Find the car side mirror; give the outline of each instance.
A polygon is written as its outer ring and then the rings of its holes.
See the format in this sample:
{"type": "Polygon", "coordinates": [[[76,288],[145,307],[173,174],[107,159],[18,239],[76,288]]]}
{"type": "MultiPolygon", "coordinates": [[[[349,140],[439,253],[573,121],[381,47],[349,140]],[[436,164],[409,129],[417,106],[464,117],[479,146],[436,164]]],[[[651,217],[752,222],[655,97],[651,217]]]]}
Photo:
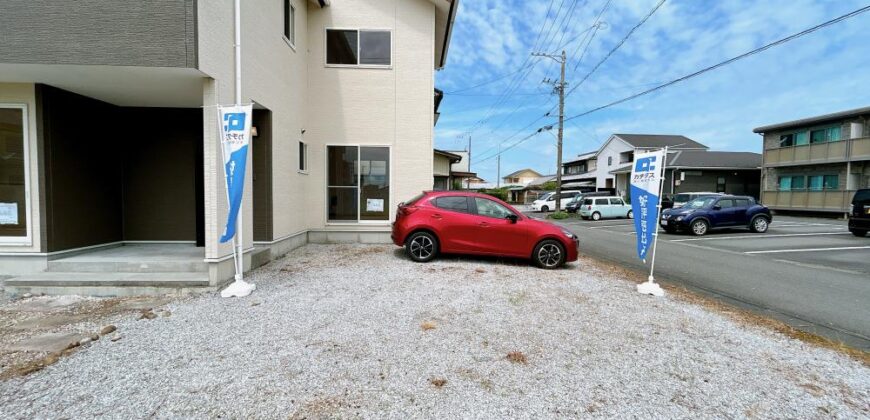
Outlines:
{"type": "Polygon", "coordinates": [[[509,220],[511,224],[512,223],[517,223],[518,220],[518,216],[514,214],[512,214],[505,216],[505,219],[509,220]]]}
{"type": "Polygon", "coordinates": [[[714,210],[721,210],[722,207],[720,205],[716,205],[711,208],[714,210]]]}

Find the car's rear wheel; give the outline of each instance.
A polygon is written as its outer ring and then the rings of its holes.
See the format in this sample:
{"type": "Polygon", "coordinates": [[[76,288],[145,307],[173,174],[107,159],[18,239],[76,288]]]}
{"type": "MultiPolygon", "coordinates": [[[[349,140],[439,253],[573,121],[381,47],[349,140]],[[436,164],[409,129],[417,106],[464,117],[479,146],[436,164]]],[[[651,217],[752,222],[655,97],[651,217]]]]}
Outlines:
{"type": "Polygon", "coordinates": [[[751,221],[750,226],[750,231],[757,233],[764,233],[768,230],[769,226],[769,222],[766,217],[762,216],[758,216],[751,221]]]}
{"type": "Polygon", "coordinates": [[[598,212],[593,212],[591,216],[592,220],[593,220],[597,221],[601,219],[601,214],[598,212]]]}
{"type": "Polygon", "coordinates": [[[850,229],[850,231],[854,236],[859,237],[865,237],[868,231],[866,230],[854,229],[850,229]]]}
{"type": "Polygon", "coordinates": [[[416,262],[429,262],[437,256],[438,250],[438,240],[434,235],[428,232],[421,231],[414,233],[407,238],[405,242],[405,254],[411,259],[416,262]]]}
{"type": "Polygon", "coordinates": [[[629,219],[632,219],[633,217],[633,210],[629,210],[626,217],[629,219]]]}
{"type": "Polygon", "coordinates": [[[691,230],[694,235],[699,236],[705,235],[709,229],[709,225],[707,221],[702,219],[698,219],[691,223],[691,230]]]}
{"type": "Polygon", "coordinates": [[[564,247],[556,240],[549,239],[540,242],[535,248],[533,252],[533,260],[538,267],[546,269],[553,269],[563,265],[566,260],[566,255],[564,247]]]}
{"type": "Polygon", "coordinates": [[[549,211],[549,207],[545,205],[546,206],[542,206],[541,209],[542,212],[547,212],[549,211]]]}

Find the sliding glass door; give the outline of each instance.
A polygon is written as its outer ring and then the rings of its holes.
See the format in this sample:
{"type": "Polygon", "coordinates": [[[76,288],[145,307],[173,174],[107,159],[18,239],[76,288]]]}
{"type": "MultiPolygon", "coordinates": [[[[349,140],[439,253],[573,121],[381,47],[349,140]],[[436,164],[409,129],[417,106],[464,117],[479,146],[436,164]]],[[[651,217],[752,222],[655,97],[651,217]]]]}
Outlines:
{"type": "Polygon", "coordinates": [[[383,221],[389,221],[390,185],[390,147],[356,146],[328,146],[327,156],[328,172],[327,188],[328,208],[328,221],[333,222],[383,221]]]}
{"type": "Polygon", "coordinates": [[[25,148],[25,121],[26,115],[24,106],[10,106],[0,105],[0,243],[21,241],[28,236],[26,172],[27,168],[25,148]]]}

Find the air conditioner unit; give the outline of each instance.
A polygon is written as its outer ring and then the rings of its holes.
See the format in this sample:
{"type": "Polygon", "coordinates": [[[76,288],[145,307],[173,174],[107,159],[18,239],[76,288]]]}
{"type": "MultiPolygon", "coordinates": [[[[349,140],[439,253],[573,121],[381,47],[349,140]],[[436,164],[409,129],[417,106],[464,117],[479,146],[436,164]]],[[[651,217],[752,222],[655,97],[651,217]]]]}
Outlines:
{"type": "Polygon", "coordinates": [[[864,137],[864,125],[861,123],[852,122],[850,125],[851,125],[850,129],[851,137],[852,139],[864,137]]]}

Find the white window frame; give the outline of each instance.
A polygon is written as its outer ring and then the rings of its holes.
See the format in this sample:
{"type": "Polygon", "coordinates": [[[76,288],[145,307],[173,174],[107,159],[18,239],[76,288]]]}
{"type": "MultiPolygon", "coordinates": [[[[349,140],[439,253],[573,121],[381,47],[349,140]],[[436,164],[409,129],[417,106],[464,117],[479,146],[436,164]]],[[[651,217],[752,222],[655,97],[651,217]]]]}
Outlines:
{"type": "Polygon", "coordinates": [[[299,139],[298,144],[303,146],[302,151],[299,152],[300,156],[297,158],[299,159],[297,167],[297,173],[308,175],[310,166],[309,153],[309,145],[305,142],[299,139]],[[303,168],[299,168],[300,165],[303,168]],[[304,163],[304,165],[300,164],[304,163]]]}
{"type": "Polygon", "coordinates": [[[15,246],[32,246],[32,233],[33,220],[31,197],[31,181],[30,174],[31,168],[30,155],[29,116],[27,104],[17,103],[0,103],[0,108],[5,108],[18,109],[22,110],[22,116],[23,122],[22,126],[23,132],[22,141],[24,142],[23,146],[24,158],[24,176],[25,198],[26,236],[0,236],[0,246],[4,246],[8,245],[15,246]]]}
{"type": "Polygon", "coordinates": [[[377,69],[392,69],[395,57],[394,54],[395,49],[394,34],[393,30],[389,28],[364,28],[342,27],[325,27],[323,33],[323,62],[325,67],[338,68],[354,68],[377,69]],[[327,33],[329,30],[348,31],[357,31],[357,64],[331,64],[327,62],[327,47],[328,49],[327,33]],[[361,64],[359,62],[360,48],[360,32],[390,32],[390,65],[361,64]]]}
{"type": "Polygon", "coordinates": [[[296,16],[297,8],[292,0],[283,0],[282,7],[282,11],[285,15],[282,18],[282,38],[291,48],[295,53],[296,49],[296,16]],[[290,24],[290,37],[283,33],[283,19],[287,19],[286,13],[290,14],[289,18],[290,24]],[[283,10],[285,5],[289,6],[289,10],[283,10]]]}
{"type": "Polygon", "coordinates": [[[374,225],[389,226],[394,217],[394,210],[391,203],[385,203],[388,208],[388,219],[384,220],[360,220],[362,204],[358,200],[357,217],[356,221],[329,220],[328,200],[329,194],[329,155],[328,151],[329,147],[336,146],[356,147],[358,151],[357,160],[357,186],[348,188],[356,188],[358,192],[361,190],[361,175],[359,153],[361,147],[383,147],[388,148],[390,161],[388,169],[389,173],[388,181],[390,186],[390,201],[394,201],[393,166],[394,158],[392,145],[386,144],[365,144],[327,143],[324,147],[324,168],[325,178],[324,193],[325,203],[323,215],[327,226],[370,225],[374,225]]]}

